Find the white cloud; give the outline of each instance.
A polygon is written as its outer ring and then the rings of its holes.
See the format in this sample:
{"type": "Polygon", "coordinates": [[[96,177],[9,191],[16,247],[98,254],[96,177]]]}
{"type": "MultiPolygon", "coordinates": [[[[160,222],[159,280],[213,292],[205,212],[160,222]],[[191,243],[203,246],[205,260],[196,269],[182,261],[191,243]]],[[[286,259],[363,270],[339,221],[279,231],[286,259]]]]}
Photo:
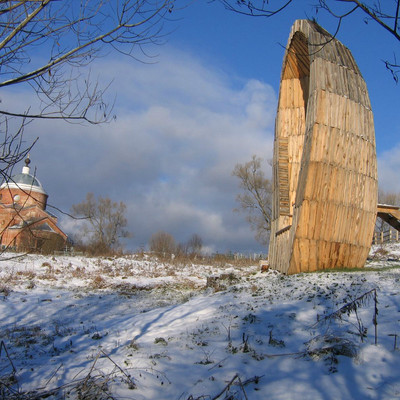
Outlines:
{"type": "MultiPolygon", "coordinates": [[[[40,141],[32,154],[33,164],[38,165],[38,175],[50,196],[49,202],[69,211],[71,204],[82,201],[88,191],[127,203],[129,226],[135,236],[129,246],[133,248],[146,244],[151,234],[161,229],[171,232],[179,242],[186,240],[194,233],[199,233],[207,246],[219,251],[258,248],[243,216],[232,213],[238,186],[231,173],[236,163],[248,161],[254,153],[266,159],[272,158],[273,124],[276,108],[276,95],[270,86],[257,80],[243,81],[216,70],[195,58],[165,47],[165,54],[161,55],[157,64],[147,65],[129,62],[104,60],[95,68],[102,71],[101,77],[107,82],[113,77],[112,90],[118,92],[115,107],[117,121],[99,126],[83,126],[60,123],[39,122],[32,125],[27,136],[40,135],[40,141]]],[[[67,230],[69,226],[63,216],[63,225],[67,230]]]]}
{"type": "Polygon", "coordinates": [[[378,156],[378,167],[379,187],[385,191],[390,192],[400,192],[400,181],[399,177],[400,165],[400,144],[398,144],[390,150],[382,153],[378,156]]]}

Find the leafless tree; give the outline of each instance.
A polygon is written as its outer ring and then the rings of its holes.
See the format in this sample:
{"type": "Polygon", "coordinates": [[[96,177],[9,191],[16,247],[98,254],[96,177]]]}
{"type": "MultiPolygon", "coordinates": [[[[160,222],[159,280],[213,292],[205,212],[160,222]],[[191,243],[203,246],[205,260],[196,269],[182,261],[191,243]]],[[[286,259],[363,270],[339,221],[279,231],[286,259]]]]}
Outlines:
{"type": "MultiPolygon", "coordinates": [[[[317,20],[319,12],[326,12],[337,21],[337,25],[336,34],[339,30],[343,19],[357,12],[367,25],[371,22],[377,24],[396,40],[400,42],[400,0],[385,1],[373,0],[367,0],[363,1],[357,0],[318,0],[314,6],[314,16],[317,20]]],[[[295,0],[277,0],[273,1],[259,0],[218,0],[227,9],[241,14],[259,17],[273,17],[285,11],[295,0]]],[[[400,64],[394,55],[393,61],[384,61],[386,67],[392,74],[396,82],[398,82],[400,70],[400,64]]],[[[309,6],[308,2],[303,3],[306,10],[309,6]]]]}
{"type": "Polygon", "coordinates": [[[243,164],[236,164],[232,174],[239,179],[242,193],[238,194],[236,198],[241,210],[247,213],[247,219],[251,227],[256,233],[256,239],[262,244],[267,244],[269,239],[269,234],[271,227],[271,213],[272,188],[271,181],[265,175],[261,167],[262,163],[262,159],[254,155],[250,161],[243,164]]]}
{"type": "Polygon", "coordinates": [[[177,245],[175,240],[173,236],[165,231],[159,231],[151,236],[149,243],[150,251],[154,252],[160,255],[169,255],[174,254],[177,249],[177,245]]]}
{"type": "Polygon", "coordinates": [[[192,256],[196,256],[200,255],[203,247],[203,241],[201,237],[197,234],[193,234],[190,238],[187,243],[187,253],[192,256]]]}
{"type": "Polygon", "coordinates": [[[381,189],[379,189],[378,194],[378,201],[380,204],[393,205],[399,205],[400,203],[400,193],[385,191],[381,189]]]}
{"type": "Polygon", "coordinates": [[[199,256],[201,253],[203,246],[203,241],[199,234],[193,234],[188,241],[183,243],[179,243],[176,250],[177,255],[183,256],[194,257],[199,256]]]}
{"type": "Polygon", "coordinates": [[[129,232],[124,229],[127,225],[127,220],[125,217],[126,205],[122,202],[117,203],[112,201],[108,198],[99,197],[96,199],[93,193],[88,193],[85,200],[78,204],[72,206],[72,214],[83,219],[84,223],[82,229],[80,237],[80,241],[87,246],[92,253],[106,253],[118,251],[122,249],[120,238],[126,238],[131,236],[129,232]]]}
{"type": "Polygon", "coordinates": [[[175,0],[8,0],[0,1],[0,90],[0,134],[4,136],[0,143],[0,170],[4,177],[10,176],[10,168],[25,157],[31,146],[23,143],[22,138],[24,126],[33,119],[61,119],[71,122],[99,123],[111,119],[112,104],[106,104],[103,93],[108,85],[102,86],[90,77],[90,71],[86,68],[93,60],[109,51],[116,51],[134,58],[145,56],[145,45],[155,43],[161,38],[161,31],[165,18],[172,11],[175,0]],[[16,85],[23,88],[36,96],[36,100],[31,100],[29,106],[22,105],[18,109],[11,105],[8,89],[16,85]]]}
{"type": "Polygon", "coordinates": [[[181,242],[174,246],[173,254],[179,257],[195,258],[201,255],[203,247],[203,241],[201,237],[197,234],[193,234],[186,242],[181,242]]]}

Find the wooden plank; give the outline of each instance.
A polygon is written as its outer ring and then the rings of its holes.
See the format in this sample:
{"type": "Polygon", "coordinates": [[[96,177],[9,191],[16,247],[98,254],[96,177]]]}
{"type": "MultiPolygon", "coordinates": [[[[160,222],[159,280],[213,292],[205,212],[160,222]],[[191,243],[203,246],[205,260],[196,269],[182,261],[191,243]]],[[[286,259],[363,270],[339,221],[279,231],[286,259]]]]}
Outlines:
{"type": "Polygon", "coordinates": [[[306,21],[297,21],[293,25],[284,59],[276,125],[274,153],[274,217],[276,221],[272,224],[271,252],[275,265],[283,271],[290,273],[332,266],[361,265],[372,236],[374,209],[377,197],[376,155],[372,113],[365,83],[358,73],[358,68],[349,50],[335,39],[315,54],[308,56],[307,41],[315,43],[329,35],[316,28],[316,24],[306,21]],[[293,215],[292,227],[285,225],[289,215],[293,215]],[[295,198],[297,207],[292,208],[295,198]]]}

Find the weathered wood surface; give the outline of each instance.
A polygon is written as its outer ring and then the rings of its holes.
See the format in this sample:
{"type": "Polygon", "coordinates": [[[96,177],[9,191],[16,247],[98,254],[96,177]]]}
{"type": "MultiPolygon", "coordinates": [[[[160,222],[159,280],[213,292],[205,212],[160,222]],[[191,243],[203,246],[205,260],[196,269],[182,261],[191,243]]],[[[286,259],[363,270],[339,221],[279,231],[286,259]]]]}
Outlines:
{"type": "Polygon", "coordinates": [[[400,231],[400,207],[396,206],[382,204],[378,204],[377,211],[377,216],[390,225],[398,231],[400,231]]]}
{"type": "Polygon", "coordinates": [[[365,82],[349,50],[315,23],[307,20],[296,20],[292,28],[284,57],[275,130],[273,169],[274,188],[269,261],[271,267],[288,274],[332,268],[346,268],[363,267],[370,249],[377,210],[377,167],[373,115],[365,82]]]}

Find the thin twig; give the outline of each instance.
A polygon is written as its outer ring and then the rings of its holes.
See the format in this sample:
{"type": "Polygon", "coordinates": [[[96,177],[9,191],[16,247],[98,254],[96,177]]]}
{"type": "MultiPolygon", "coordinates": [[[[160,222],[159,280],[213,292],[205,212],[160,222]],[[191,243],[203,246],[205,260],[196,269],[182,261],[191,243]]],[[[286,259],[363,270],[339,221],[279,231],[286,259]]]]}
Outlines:
{"type": "Polygon", "coordinates": [[[241,388],[245,398],[245,400],[248,400],[248,398],[241,380],[239,376],[238,377],[239,384],[241,388]]]}
{"type": "Polygon", "coordinates": [[[253,383],[253,382],[257,384],[261,378],[262,378],[266,375],[263,375],[259,376],[255,376],[252,378],[250,378],[246,380],[243,382],[243,386],[245,386],[249,384],[249,383],[253,383]]]}
{"type": "Polygon", "coordinates": [[[100,356],[100,352],[99,352],[96,357],[93,363],[92,364],[90,369],[88,373],[83,381],[82,387],[83,389],[86,385],[91,376],[92,371],[93,371],[95,365],[100,356]]]}
{"type": "Polygon", "coordinates": [[[3,347],[9,361],[12,367],[14,374],[16,371],[16,369],[9,354],[5,344],[3,340],[0,343],[0,354],[1,356],[1,351],[3,347]]]}
{"type": "Polygon", "coordinates": [[[50,382],[60,369],[63,365],[64,364],[60,364],[58,368],[53,372],[48,380],[44,386],[44,388],[47,387],[47,386],[50,382]]]}
{"type": "Polygon", "coordinates": [[[127,374],[123,368],[122,368],[102,350],[99,351],[110,361],[125,375],[131,385],[133,385],[133,387],[136,387],[135,383],[132,381],[132,377],[128,374],[127,374]]]}
{"type": "Polygon", "coordinates": [[[235,374],[235,375],[224,388],[218,395],[212,398],[212,400],[216,400],[217,399],[225,393],[233,383],[238,377],[238,374],[235,374]]]}
{"type": "Polygon", "coordinates": [[[230,356],[228,356],[223,359],[215,363],[214,364],[214,365],[209,368],[208,371],[210,371],[218,366],[228,358],[230,356]]]}

